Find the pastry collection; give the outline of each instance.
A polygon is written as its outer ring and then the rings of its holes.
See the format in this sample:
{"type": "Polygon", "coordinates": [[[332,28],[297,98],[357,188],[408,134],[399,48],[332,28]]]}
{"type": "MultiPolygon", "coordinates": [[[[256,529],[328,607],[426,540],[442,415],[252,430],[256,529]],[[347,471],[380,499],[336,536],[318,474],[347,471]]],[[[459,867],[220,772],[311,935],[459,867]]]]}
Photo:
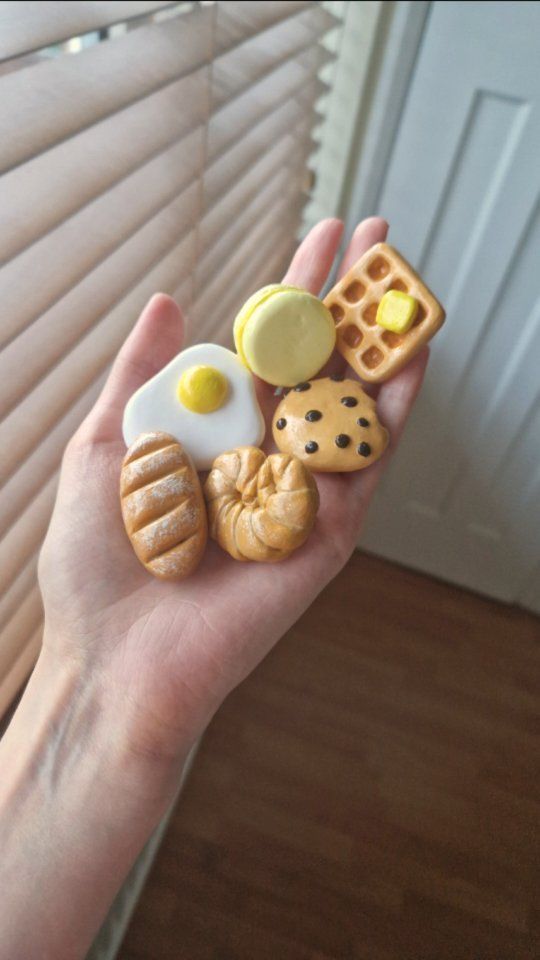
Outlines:
{"type": "Polygon", "coordinates": [[[441,327],[445,315],[442,307],[407,262],[392,247],[381,243],[371,248],[330,291],[323,301],[296,287],[274,284],[252,294],[233,322],[236,353],[214,344],[200,344],[184,350],[131,397],[124,412],[123,431],[128,450],[121,467],[120,492],[123,521],[136,556],[151,574],[164,579],[182,580],[195,570],[203,556],[208,534],[237,561],[275,562],[286,558],[306,541],[315,522],[320,499],[312,472],[349,472],[367,468],[382,456],[390,436],[378,419],[376,401],[365,393],[358,381],[337,376],[316,378],[336,347],[363,381],[382,382],[397,373],[441,327]],[[267,455],[260,448],[266,432],[252,374],[273,386],[287,388],[272,418],[272,435],[279,452],[267,455]],[[196,471],[210,471],[202,487],[196,471]]]}

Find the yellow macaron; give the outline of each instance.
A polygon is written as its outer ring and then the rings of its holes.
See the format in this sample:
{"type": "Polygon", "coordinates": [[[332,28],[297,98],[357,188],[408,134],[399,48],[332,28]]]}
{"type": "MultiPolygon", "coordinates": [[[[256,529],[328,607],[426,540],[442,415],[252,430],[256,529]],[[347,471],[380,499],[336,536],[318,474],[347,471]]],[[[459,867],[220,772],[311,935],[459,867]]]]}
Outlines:
{"type": "Polygon", "coordinates": [[[253,294],[246,302],[236,317],[234,324],[234,339],[238,355],[244,364],[255,374],[265,381],[276,386],[292,386],[311,379],[318,373],[330,357],[335,345],[336,337],[334,321],[328,308],[318,298],[304,290],[291,286],[275,284],[265,287],[253,294]]]}

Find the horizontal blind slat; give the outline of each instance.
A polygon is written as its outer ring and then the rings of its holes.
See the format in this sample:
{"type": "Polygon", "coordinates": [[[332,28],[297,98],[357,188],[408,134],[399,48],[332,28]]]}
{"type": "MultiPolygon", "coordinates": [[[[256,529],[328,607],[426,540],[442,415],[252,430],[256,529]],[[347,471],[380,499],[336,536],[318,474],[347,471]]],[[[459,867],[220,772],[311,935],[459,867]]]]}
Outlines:
{"type": "Polygon", "coordinates": [[[215,38],[215,47],[217,54],[222,53],[241,42],[248,37],[313,5],[313,0],[274,0],[270,3],[262,3],[256,0],[219,0],[217,11],[215,38]]]}
{"type": "Polygon", "coordinates": [[[206,247],[200,258],[197,270],[197,277],[202,278],[213,277],[244,237],[248,234],[253,223],[266,214],[280,199],[284,192],[291,191],[291,178],[289,169],[281,164],[271,179],[266,181],[260,190],[255,191],[253,197],[249,197],[244,208],[238,206],[240,211],[235,218],[231,219],[226,229],[220,232],[213,244],[206,247]]]}
{"type": "Polygon", "coordinates": [[[289,198],[284,196],[256,225],[247,235],[242,242],[205,287],[197,299],[193,309],[195,316],[205,317],[203,331],[213,322],[213,313],[219,310],[219,302],[227,288],[230,277],[236,276],[253,255],[253,251],[258,249],[260,243],[264,243],[270,229],[279,229],[279,223],[290,223],[290,217],[286,214],[290,208],[289,198]]]}
{"type": "Polygon", "coordinates": [[[181,309],[184,315],[184,319],[187,323],[192,302],[193,280],[193,276],[191,275],[176,286],[174,285],[170,287],[168,293],[175,301],[181,309]]]}
{"type": "Polygon", "coordinates": [[[293,95],[301,102],[312,103],[325,88],[312,73],[314,66],[322,61],[322,48],[313,47],[299,58],[292,58],[279,65],[274,72],[264,77],[250,88],[220,107],[213,113],[209,123],[208,138],[208,156],[210,163],[245,134],[262,114],[269,111],[293,95]]]}
{"type": "Polygon", "coordinates": [[[295,99],[289,99],[268,114],[264,114],[244,137],[206,169],[204,181],[204,200],[206,209],[217,201],[235,182],[241,173],[256,163],[266,152],[272,148],[283,131],[292,132],[305,115],[305,110],[295,99]]]}
{"type": "Polygon", "coordinates": [[[264,185],[265,181],[286,164],[295,150],[294,141],[290,134],[286,134],[277,141],[271,150],[261,156],[257,163],[253,164],[230,190],[223,195],[205,214],[200,224],[200,233],[203,250],[212,245],[234,215],[238,204],[244,202],[264,185]]]}
{"type": "Polygon", "coordinates": [[[120,38],[103,42],[74,55],[43,62],[0,78],[0,129],[11,131],[0,145],[0,171],[6,170],[84,128],[202,66],[210,57],[209,8],[199,8],[162,23],[144,26],[120,38]]]}
{"type": "Polygon", "coordinates": [[[43,628],[40,624],[29,639],[21,648],[16,660],[5,675],[0,675],[0,715],[1,717],[11,704],[32,670],[38,657],[41,648],[43,628]]]}
{"type": "Polygon", "coordinates": [[[4,0],[0,5],[0,60],[16,56],[55,44],[70,38],[94,31],[119,22],[154,13],[172,4],[155,0],[110,0],[106,2],[48,2],[44,0],[4,0]]]}
{"type": "Polygon", "coordinates": [[[9,259],[154,157],[168,150],[205,120],[207,72],[204,68],[173,83],[53,147],[0,177],[0,205],[3,228],[0,234],[0,262],[9,259]]]}
{"type": "Polygon", "coordinates": [[[184,158],[185,148],[184,141],[150,162],[47,235],[0,269],[0,298],[6,318],[0,333],[0,345],[17,334],[48,309],[87,274],[103,263],[106,271],[113,260],[119,265],[119,258],[129,244],[137,246],[137,236],[152,233],[152,225],[167,220],[179,234],[182,229],[186,232],[196,219],[198,195],[198,187],[194,184],[196,164],[202,161],[203,138],[202,133],[190,135],[193,157],[184,158]],[[21,299],[20,290],[26,287],[25,297],[21,299]]]}
{"type": "MultiPolygon", "coordinates": [[[[89,328],[105,312],[148,272],[189,230],[197,200],[198,188],[194,184],[154,217],[47,310],[21,332],[0,354],[0,411],[4,417],[15,403],[20,401],[32,385],[36,383],[89,328]]],[[[191,264],[179,261],[177,283],[184,277],[191,264]]],[[[6,327],[6,334],[22,314],[14,313],[6,327]]],[[[40,295],[39,289],[33,289],[34,298],[40,295]]]]}
{"type": "Polygon", "coordinates": [[[0,483],[4,482],[37,445],[45,432],[51,430],[69,406],[102,374],[131,328],[144,305],[156,290],[171,291],[177,287],[182,277],[191,274],[195,249],[195,234],[190,234],[178,242],[107,314],[99,319],[92,328],[77,344],[18,405],[0,424],[0,444],[6,452],[0,463],[0,483]]]}
{"type": "MultiPolygon", "coordinates": [[[[259,289],[261,285],[256,278],[259,271],[282,238],[285,230],[294,231],[297,221],[297,213],[284,211],[280,224],[269,225],[262,247],[247,265],[237,262],[238,275],[232,284],[224,283],[214,291],[215,296],[207,308],[207,319],[203,331],[204,339],[213,341],[218,329],[223,331],[223,336],[228,338],[229,343],[233,344],[233,321],[241,306],[255,290],[259,289]]],[[[276,278],[272,278],[267,282],[276,282],[276,278]]]]}
{"type": "Polygon", "coordinates": [[[38,553],[36,550],[30,557],[18,572],[11,584],[2,594],[0,598],[0,634],[5,625],[12,617],[35,585],[37,575],[38,553]]]}
{"type": "Polygon", "coordinates": [[[216,58],[213,65],[212,76],[212,93],[214,105],[218,106],[231,99],[273,70],[280,63],[298,55],[305,51],[320,39],[334,23],[334,19],[322,6],[315,6],[304,11],[292,19],[276,25],[245,41],[237,47],[216,58]]]}
{"type": "MultiPolygon", "coordinates": [[[[290,237],[281,238],[272,237],[272,245],[264,246],[259,255],[250,265],[250,270],[239,276],[229,295],[228,301],[224,305],[228,315],[235,316],[239,308],[253,291],[261,288],[270,283],[280,282],[292,253],[292,247],[290,237]]],[[[232,329],[230,323],[221,323],[208,332],[209,339],[229,348],[233,347],[232,329]]],[[[293,228],[296,223],[292,222],[293,228]]]]}
{"type": "Polygon", "coordinates": [[[22,462],[2,488],[0,495],[0,539],[13,522],[13,518],[19,516],[39,492],[43,485],[59,467],[65,446],[90,409],[102,387],[106,375],[102,374],[74,403],[69,405],[61,418],[51,429],[43,434],[40,441],[27,459],[22,462]]]}
{"type": "Polygon", "coordinates": [[[0,542],[0,590],[5,591],[14,581],[33,553],[40,547],[48,527],[56,492],[59,474],[55,472],[47,481],[34,499],[29,503],[10,528],[0,542]]]}
{"type": "Polygon", "coordinates": [[[204,338],[214,341],[217,337],[222,344],[232,345],[232,327],[231,322],[244,302],[254,291],[267,283],[279,282],[282,274],[270,265],[274,262],[276,250],[282,252],[277,266],[281,266],[285,251],[290,251],[290,237],[298,221],[298,212],[294,209],[289,209],[279,223],[275,223],[271,229],[267,229],[266,235],[260,242],[255,256],[236,264],[237,270],[233,283],[226,285],[217,293],[221,310],[214,312],[203,332],[204,338]]]}
{"type": "Polygon", "coordinates": [[[40,593],[37,584],[21,605],[19,609],[6,626],[0,635],[0,677],[5,675],[15,662],[20,651],[21,637],[29,638],[37,630],[42,618],[42,606],[40,593]]]}

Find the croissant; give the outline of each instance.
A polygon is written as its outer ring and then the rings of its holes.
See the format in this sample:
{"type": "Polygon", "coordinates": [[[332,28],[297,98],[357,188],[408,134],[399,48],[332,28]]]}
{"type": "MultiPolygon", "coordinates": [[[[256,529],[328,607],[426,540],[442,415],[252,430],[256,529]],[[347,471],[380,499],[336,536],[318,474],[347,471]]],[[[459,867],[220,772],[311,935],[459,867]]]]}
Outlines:
{"type": "Polygon", "coordinates": [[[174,437],[165,433],[155,432],[140,435],[129,449],[123,461],[120,482],[121,507],[125,528],[137,557],[150,573],[161,579],[183,579],[194,571],[203,555],[207,540],[207,523],[205,506],[198,475],[188,454],[174,437]]]}
{"type": "Polygon", "coordinates": [[[267,456],[260,449],[253,447],[240,447],[217,457],[204,486],[211,535],[234,559],[271,562],[282,560],[305,542],[313,526],[319,504],[319,496],[315,481],[308,468],[294,455],[278,453],[267,456]]]}

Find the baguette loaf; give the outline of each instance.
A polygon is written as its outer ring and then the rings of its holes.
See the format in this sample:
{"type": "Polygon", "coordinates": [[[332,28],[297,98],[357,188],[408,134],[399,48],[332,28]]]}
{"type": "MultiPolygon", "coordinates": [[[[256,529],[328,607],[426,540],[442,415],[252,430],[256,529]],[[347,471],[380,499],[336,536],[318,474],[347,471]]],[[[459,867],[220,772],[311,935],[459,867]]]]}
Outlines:
{"type": "Polygon", "coordinates": [[[159,578],[182,580],[196,569],[203,555],[207,540],[207,523],[205,506],[198,475],[188,454],[174,437],[165,433],[155,432],[140,435],[128,450],[122,465],[120,485],[121,507],[125,528],[137,557],[150,573],[159,578]]]}

